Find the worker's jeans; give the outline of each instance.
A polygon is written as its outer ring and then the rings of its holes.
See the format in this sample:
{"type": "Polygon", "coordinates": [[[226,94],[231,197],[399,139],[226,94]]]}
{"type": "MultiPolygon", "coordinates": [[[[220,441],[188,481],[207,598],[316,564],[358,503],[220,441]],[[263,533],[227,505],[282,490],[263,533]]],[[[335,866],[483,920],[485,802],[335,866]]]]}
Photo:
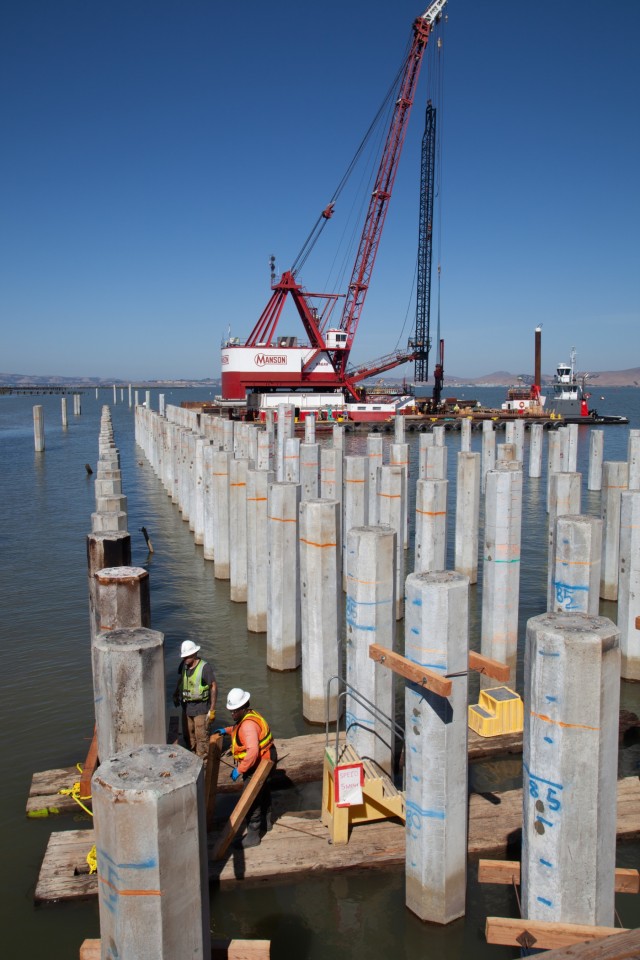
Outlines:
{"type": "Polygon", "coordinates": [[[189,716],[183,711],[183,736],[190,750],[195,753],[206,764],[208,756],[209,738],[209,726],[208,713],[201,714],[194,717],[189,716]]]}
{"type": "MultiPolygon", "coordinates": [[[[258,832],[262,835],[270,828],[271,822],[271,779],[275,770],[274,766],[258,795],[253,802],[247,814],[246,822],[248,830],[258,832]]],[[[243,781],[249,781],[257,769],[257,764],[253,769],[243,774],[243,781]]],[[[277,762],[277,753],[274,745],[271,749],[271,759],[277,762]]]]}

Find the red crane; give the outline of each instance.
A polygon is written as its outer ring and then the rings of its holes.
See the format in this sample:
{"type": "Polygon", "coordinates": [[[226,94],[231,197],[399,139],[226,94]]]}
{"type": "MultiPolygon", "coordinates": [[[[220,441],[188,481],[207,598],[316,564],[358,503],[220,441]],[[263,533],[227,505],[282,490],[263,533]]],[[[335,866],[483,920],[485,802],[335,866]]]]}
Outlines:
{"type": "MultiPolygon", "coordinates": [[[[403,65],[392,115],[339,324],[331,328],[328,321],[340,295],[306,292],[297,279],[294,269],[284,272],[279,281],[272,285],[272,296],[246,342],[226,340],[222,348],[222,395],[225,400],[244,400],[247,392],[278,389],[299,390],[344,390],[357,400],[356,383],[383,370],[389,369],[414,358],[414,351],[398,351],[370,365],[349,372],[347,365],[368,289],[392,192],[425,49],[433,26],[440,17],[447,0],[432,0],[425,12],[414,21],[410,48],[403,65]],[[277,338],[277,327],[289,294],[293,300],[309,340],[309,345],[298,345],[296,337],[277,338]]],[[[320,225],[332,216],[334,204],[329,204],[318,219],[320,225]]]]}

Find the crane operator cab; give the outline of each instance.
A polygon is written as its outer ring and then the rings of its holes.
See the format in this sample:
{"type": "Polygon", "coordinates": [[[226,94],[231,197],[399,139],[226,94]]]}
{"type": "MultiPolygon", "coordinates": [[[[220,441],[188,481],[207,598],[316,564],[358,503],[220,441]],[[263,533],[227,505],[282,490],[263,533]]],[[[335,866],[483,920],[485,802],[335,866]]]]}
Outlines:
{"type": "Polygon", "coordinates": [[[329,329],[326,334],[325,342],[328,349],[347,349],[347,333],[339,329],[329,329]]]}

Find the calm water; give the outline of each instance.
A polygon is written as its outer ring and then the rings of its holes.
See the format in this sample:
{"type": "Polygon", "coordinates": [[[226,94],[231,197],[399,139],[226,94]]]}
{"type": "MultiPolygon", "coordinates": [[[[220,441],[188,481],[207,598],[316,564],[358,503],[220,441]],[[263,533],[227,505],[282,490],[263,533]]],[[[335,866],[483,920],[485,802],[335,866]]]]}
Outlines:
{"type": "MultiPolygon", "coordinates": [[[[228,584],[214,581],[212,569],[133,441],[133,414],[124,401],[114,405],[112,390],[84,393],[81,418],[72,417],[72,398],[68,397],[69,429],[61,430],[60,397],[0,397],[1,554],[0,651],[5,733],[0,744],[3,777],[1,846],[4,881],[0,909],[5,955],[28,952],[57,960],[76,957],[82,939],[99,935],[97,902],[34,907],[32,897],[39,868],[50,832],[88,826],[85,815],[27,821],[24,810],[32,773],[83,761],[93,724],[88,630],[85,541],[94,507],[93,484],[83,465],[95,466],[100,412],[104,402],[110,404],[121,460],[135,564],[150,569],[153,626],[166,634],[167,689],[172,691],[180,644],[185,639],[197,640],[215,665],[222,690],[238,684],[252,691],[254,702],[264,709],[278,735],[286,737],[313,730],[301,718],[300,673],[279,675],[265,669],[265,637],[247,634],[244,606],[230,603],[228,584]],[[46,453],[33,453],[32,406],[38,402],[45,408],[46,453]],[[149,558],[140,529],[148,528],[156,553],[149,558]]],[[[505,888],[477,885],[470,870],[467,917],[443,930],[424,925],[404,908],[403,875],[399,872],[360,877],[338,877],[210,895],[214,935],[272,938],[272,957],[344,958],[507,957],[517,953],[484,944],[485,915],[517,915],[514,895],[505,888]]],[[[520,619],[522,638],[527,618],[544,611],[546,583],[545,480],[529,481],[525,471],[520,619]]],[[[520,760],[512,758],[472,767],[470,782],[478,790],[507,789],[520,783],[520,760]]],[[[601,413],[626,413],[632,427],[640,427],[640,389],[604,389],[594,402],[601,413]]],[[[626,460],[627,427],[605,428],[605,460],[626,460]]],[[[279,803],[300,809],[319,807],[319,790],[314,786],[279,795],[279,803]]],[[[640,910],[632,897],[619,897],[618,910],[625,926],[640,926],[640,910]]],[[[640,685],[623,684],[621,705],[640,713],[640,685]]],[[[631,745],[621,752],[621,771],[638,773],[640,747],[631,745]]],[[[579,466],[586,484],[589,428],[580,428],[579,466]]],[[[479,585],[471,590],[472,644],[478,643],[479,585]]],[[[618,850],[619,866],[637,866],[639,846],[627,845],[618,850]]],[[[454,476],[460,434],[448,434],[450,478],[454,476]]],[[[165,391],[167,404],[203,397],[202,392],[165,391]]],[[[599,495],[583,492],[583,512],[599,513],[599,495]]],[[[472,391],[483,403],[498,404],[502,390],[472,391]]],[[[603,604],[602,613],[615,619],[616,604],[603,604]]],[[[473,449],[480,449],[480,435],[473,433],[473,449]]],[[[353,453],[365,440],[352,437],[353,453]]],[[[157,391],[152,391],[152,406],[157,409],[157,391]]],[[[407,435],[414,449],[418,435],[407,435]]]]}

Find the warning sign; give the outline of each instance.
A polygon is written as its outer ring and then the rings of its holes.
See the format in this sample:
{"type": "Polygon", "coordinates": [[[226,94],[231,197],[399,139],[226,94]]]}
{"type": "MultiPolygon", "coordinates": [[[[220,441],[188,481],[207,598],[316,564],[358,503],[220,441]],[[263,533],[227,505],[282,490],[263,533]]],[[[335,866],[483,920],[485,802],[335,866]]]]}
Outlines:
{"type": "Polygon", "coordinates": [[[362,787],[364,783],[364,771],[362,763],[354,763],[335,767],[334,773],[335,795],[335,804],[339,807],[346,807],[363,803],[362,787]]]}

